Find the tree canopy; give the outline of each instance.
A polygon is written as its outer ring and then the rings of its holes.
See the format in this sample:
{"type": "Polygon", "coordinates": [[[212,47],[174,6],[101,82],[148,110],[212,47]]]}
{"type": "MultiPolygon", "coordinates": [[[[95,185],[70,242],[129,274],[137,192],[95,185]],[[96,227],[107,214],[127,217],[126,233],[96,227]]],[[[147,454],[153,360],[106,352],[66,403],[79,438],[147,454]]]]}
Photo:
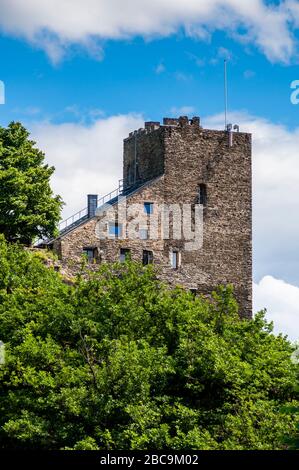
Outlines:
{"type": "Polygon", "coordinates": [[[128,262],[111,266],[102,266],[98,272],[78,277],[74,285],[66,284],[59,273],[45,266],[42,254],[34,254],[15,245],[6,244],[2,238],[0,245],[0,337],[6,348],[5,364],[0,366],[0,448],[33,449],[234,449],[286,449],[285,437],[294,433],[298,421],[296,413],[283,413],[283,407],[298,407],[298,394],[295,389],[298,378],[298,367],[290,359],[294,347],[284,337],[272,335],[272,326],[265,321],[263,313],[258,313],[252,321],[239,319],[231,288],[220,288],[212,300],[196,298],[180,289],[170,290],[158,282],[153,269],[128,262]]]}
{"type": "Polygon", "coordinates": [[[21,124],[12,122],[7,128],[0,127],[0,233],[3,233],[6,239],[11,242],[19,241],[28,245],[36,238],[51,237],[56,233],[56,229],[60,216],[62,202],[60,196],[54,196],[50,186],[50,179],[55,169],[44,164],[44,155],[29,138],[29,133],[21,124]]]}

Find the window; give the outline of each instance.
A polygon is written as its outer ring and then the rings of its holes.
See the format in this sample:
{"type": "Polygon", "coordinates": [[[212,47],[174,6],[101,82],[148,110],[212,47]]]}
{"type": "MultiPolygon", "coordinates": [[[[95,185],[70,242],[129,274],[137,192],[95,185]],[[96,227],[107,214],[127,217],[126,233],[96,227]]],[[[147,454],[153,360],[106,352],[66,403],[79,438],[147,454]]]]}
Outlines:
{"type": "Polygon", "coordinates": [[[124,262],[128,260],[130,257],[131,251],[130,249],[122,248],[120,250],[120,262],[124,262]]]}
{"type": "Polygon", "coordinates": [[[149,215],[153,213],[153,203],[149,202],[145,202],[144,205],[144,210],[147,215],[149,215]]]}
{"type": "Polygon", "coordinates": [[[109,236],[117,238],[121,237],[122,233],[122,225],[117,223],[111,223],[113,222],[109,223],[109,236]]]}
{"type": "Polygon", "coordinates": [[[200,184],[199,187],[199,204],[206,206],[207,204],[207,189],[205,184],[200,184]]]}
{"type": "Polygon", "coordinates": [[[190,288],[190,292],[195,298],[197,296],[198,290],[196,288],[192,288],[191,290],[190,288]]]}
{"type": "Polygon", "coordinates": [[[147,240],[148,238],[148,229],[144,228],[142,228],[141,230],[140,228],[139,235],[140,239],[143,240],[147,240]]]}
{"type": "Polygon", "coordinates": [[[87,247],[85,248],[83,248],[83,254],[86,258],[89,264],[90,263],[94,263],[97,259],[97,248],[87,247]]]}
{"type": "Polygon", "coordinates": [[[171,267],[174,269],[178,269],[180,264],[180,253],[177,251],[175,250],[171,252],[171,267]]]}
{"type": "Polygon", "coordinates": [[[153,252],[151,251],[144,250],[143,253],[143,265],[145,265],[152,264],[153,262],[153,252]]]}

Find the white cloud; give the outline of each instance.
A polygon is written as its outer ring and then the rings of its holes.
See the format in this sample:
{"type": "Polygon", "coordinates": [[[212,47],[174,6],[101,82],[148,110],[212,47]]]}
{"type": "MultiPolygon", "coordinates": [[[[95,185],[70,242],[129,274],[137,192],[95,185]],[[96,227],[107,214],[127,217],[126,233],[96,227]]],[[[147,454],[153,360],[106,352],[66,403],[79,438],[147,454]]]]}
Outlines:
{"type": "Polygon", "coordinates": [[[286,4],[285,5],[288,10],[290,15],[292,18],[294,22],[297,27],[299,26],[299,7],[298,0],[286,0],[286,4]]]}
{"type": "Polygon", "coordinates": [[[299,341],[299,287],[288,284],[282,280],[276,279],[271,276],[265,276],[259,283],[254,285],[254,311],[258,311],[267,308],[267,319],[274,322],[275,333],[280,333],[287,334],[290,340],[295,341],[299,341]]]}
{"type": "Polygon", "coordinates": [[[45,49],[54,62],[59,60],[67,47],[73,44],[79,44],[90,50],[93,55],[102,56],[102,48],[98,40],[129,38],[135,36],[142,36],[146,38],[166,36],[176,33],[180,28],[184,28],[185,34],[206,40],[214,30],[223,30],[232,35],[238,41],[253,43],[262,50],[271,61],[287,62],[295,52],[295,42],[291,28],[291,21],[298,19],[296,2],[290,0],[286,6],[283,1],[278,5],[268,5],[262,0],[139,0],[71,0],[53,0],[46,2],[35,0],[0,0],[1,15],[0,20],[0,28],[7,33],[23,37],[45,49]]]}
{"type": "Polygon", "coordinates": [[[213,65],[215,65],[221,61],[225,60],[230,61],[234,60],[234,57],[231,51],[223,47],[219,47],[217,51],[216,56],[210,59],[210,63],[213,65]]]}
{"type": "Polygon", "coordinates": [[[231,60],[233,57],[232,52],[229,50],[223,47],[219,47],[217,53],[217,57],[219,57],[221,59],[231,60]]]}
{"type": "Polygon", "coordinates": [[[137,115],[120,115],[104,119],[98,119],[90,125],[83,123],[76,124],[72,123],[52,124],[47,122],[37,123],[31,126],[32,136],[37,141],[37,145],[46,153],[46,159],[48,163],[56,168],[52,183],[53,191],[61,195],[66,204],[63,214],[66,217],[86,207],[86,194],[98,194],[102,196],[117,188],[118,180],[122,178],[122,153],[123,139],[128,136],[129,132],[142,126],[144,121],[137,115]]]}
{"type": "Polygon", "coordinates": [[[160,65],[159,63],[155,69],[155,73],[159,75],[160,74],[166,71],[166,68],[164,64],[162,63],[160,63],[160,65]]]}

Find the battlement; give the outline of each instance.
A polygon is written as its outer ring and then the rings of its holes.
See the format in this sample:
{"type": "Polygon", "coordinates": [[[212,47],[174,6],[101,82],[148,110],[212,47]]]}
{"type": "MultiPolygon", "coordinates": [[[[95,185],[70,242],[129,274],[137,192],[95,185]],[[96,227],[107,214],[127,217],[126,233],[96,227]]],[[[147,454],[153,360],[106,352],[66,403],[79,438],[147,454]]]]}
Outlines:
{"type": "Polygon", "coordinates": [[[164,117],[162,124],[158,121],[151,121],[145,122],[144,127],[134,131],[130,133],[128,138],[131,138],[137,135],[146,134],[159,129],[163,127],[181,127],[194,126],[200,128],[200,117],[196,116],[190,119],[186,116],[181,116],[177,118],[164,117]]]}
{"type": "Polygon", "coordinates": [[[200,124],[200,117],[196,116],[190,119],[186,116],[181,116],[178,118],[169,118],[167,117],[163,118],[163,126],[186,127],[189,126],[201,127],[200,124]]]}

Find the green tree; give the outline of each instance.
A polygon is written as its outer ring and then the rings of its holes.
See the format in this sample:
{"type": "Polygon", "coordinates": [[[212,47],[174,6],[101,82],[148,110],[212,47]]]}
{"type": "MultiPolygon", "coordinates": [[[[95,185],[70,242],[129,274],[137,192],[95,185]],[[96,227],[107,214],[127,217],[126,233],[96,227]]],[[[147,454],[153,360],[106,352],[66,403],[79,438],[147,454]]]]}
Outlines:
{"type": "Polygon", "coordinates": [[[21,124],[12,122],[7,128],[0,127],[0,233],[3,233],[7,240],[11,242],[19,241],[24,244],[29,245],[35,238],[50,237],[56,233],[56,229],[60,216],[62,202],[60,196],[54,196],[49,184],[54,168],[44,164],[44,154],[35,146],[35,142],[29,140],[29,133],[21,124]]]}
{"type": "Polygon", "coordinates": [[[295,432],[296,414],[282,412],[283,407],[298,406],[296,386],[298,367],[290,359],[294,347],[284,338],[272,335],[272,329],[261,312],[251,321],[239,319],[231,288],[219,288],[212,301],[196,298],[180,289],[171,291],[159,283],[152,268],[129,263],[104,266],[96,273],[79,277],[74,285],[67,285],[59,274],[43,265],[43,255],[38,256],[1,240],[0,249],[0,338],[6,345],[6,363],[0,367],[0,448],[33,449],[273,449],[287,448],[283,438],[295,432]]]}
{"type": "MultiPolygon", "coordinates": [[[[299,450],[299,406],[287,406],[282,409],[282,413],[286,414],[298,416],[298,420],[297,425],[294,431],[291,435],[287,436],[285,440],[285,443],[288,447],[289,448],[293,450],[299,450]]],[[[298,343],[297,346],[297,362],[299,357],[298,350],[298,343]]],[[[299,386],[296,387],[298,394],[299,392],[299,386]]]]}
{"type": "MultiPolygon", "coordinates": [[[[299,450],[299,423],[298,421],[295,431],[291,434],[292,435],[286,437],[285,442],[285,443],[289,449],[295,450],[299,450]]],[[[283,409],[284,413],[288,413],[293,415],[297,415],[299,417],[299,407],[291,407],[289,408],[283,409]]],[[[298,419],[299,422],[299,418],[298,419]]]]}

